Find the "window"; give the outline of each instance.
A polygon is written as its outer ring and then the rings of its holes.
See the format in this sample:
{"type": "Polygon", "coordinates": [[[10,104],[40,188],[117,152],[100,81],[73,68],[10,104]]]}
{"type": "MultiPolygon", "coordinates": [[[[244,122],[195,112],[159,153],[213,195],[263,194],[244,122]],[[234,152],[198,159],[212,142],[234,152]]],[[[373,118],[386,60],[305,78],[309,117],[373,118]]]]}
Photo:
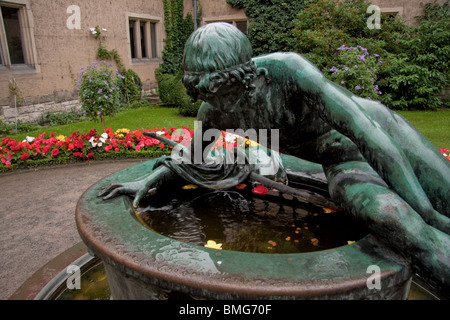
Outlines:
{"type": "Polygon", "coordinates": [[[32,67],[35,72],[36,70],[36,52],[34,46],[34,41],[33,28],[31,28],[28,19],[28,15],[25,4],[16,4],[6,5],[0,2],[0,65],[9,69],[26,70],[27,66],[32,67]]]}
{"type": "Polygon", "coordinates": [[[1,17],[4,34],[3,33],[4,40],[3,38],[1,49],[2,49],[1,60],[2,64],[24,64],[25,62],[21,30],[21,26],[19,16],[19,8],[14,8],[2,6],[0,7],[1,13],[1,17]]]}
{"type": "Polygon", "coordinates": [[[131,58],[134,60],[138,60],[153,59],[158,58],[157,52],[156,25],[158,23],[147,20],[134,18],[130,18],[129,21],[130,50],[131,54],[131,58]]]}
{"type": "Polygon", "coordinates": [[[238,28],[239,30],[245,34],[249,33],[248,32],[248,24],[247,20],[230,20],[226,19],[216,20],[209,20],[205,19],[205,20],[207,23],[218,22],[223,22],[231,24],[238,28]]]}

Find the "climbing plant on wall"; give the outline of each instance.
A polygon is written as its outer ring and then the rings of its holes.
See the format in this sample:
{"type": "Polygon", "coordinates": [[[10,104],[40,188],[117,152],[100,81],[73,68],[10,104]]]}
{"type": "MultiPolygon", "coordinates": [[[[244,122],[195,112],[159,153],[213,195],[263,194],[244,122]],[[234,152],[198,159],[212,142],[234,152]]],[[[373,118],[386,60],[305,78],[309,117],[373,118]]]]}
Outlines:
{"type": "Polygon", "coordinates": [[[188,116],[195,116],[200,105],[200,101],[194,104],[190,102],[190,98],[187,94],[181,80],[183,74],[182,65],[183,56],[185,43],[194,30],[194,24],[192,16],[189,14],[183,17],[183,10],[184,8],[182,0],[163,0],[166,36],[165,43],[165,47],[162,53],[163,62],[155,72],[155,74],[158,84],[159,95],[161,100],[165,105],[179,108],[181,114],[188,116]]]}
{"type": "Polygon", "coordinates": [[[165,47],[162,53],[163,63],[161,66],[161,72],[164,74],[175,74],[181,69],[182,57],[183,59],[184,46],[188,38],[193,31],[194,27],[192,16],[188,14],[183,18],[183,12],[184,6],[182,0],[163,0],[164,14],[164,23],[166,34],[165,47]]]}
{"type": "Polygon", "coordinates": [[[226,0],[230,5],[237,8],[245,9],[245,12],[250,21],[248,32],[248,36],[253,48],[255,55],[279,51],[293,51],[295,48],[295,38],[292,33],[294,19],[304,7],[306,0],[273,0],[269,1],[265,0],[226,0]]]}

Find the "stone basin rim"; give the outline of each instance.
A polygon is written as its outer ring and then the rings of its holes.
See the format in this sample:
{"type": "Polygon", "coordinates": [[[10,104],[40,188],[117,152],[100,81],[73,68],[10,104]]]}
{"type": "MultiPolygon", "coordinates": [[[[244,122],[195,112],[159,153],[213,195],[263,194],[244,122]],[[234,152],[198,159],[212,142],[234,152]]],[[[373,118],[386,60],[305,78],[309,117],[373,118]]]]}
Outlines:
{"type": "MultiPolygon", "coordinates": [[[[251,297],[280,296],[292,296],[302,298],[317,296],[327,296],[331,297],[350,290],[366,286],[368,274],[364,273],[337,276],[333,278],[331,275],[322,279],[310,278],[306,279],[256,275],[243,269],[238,273],[216,272],[194,270],[192,266],[188,266],[158,259],[154,255],[138,250],[133,250],[133,246],[105,228],[109,227],[108,223],[99,225],[92,220],[100,216],[91,214],[92,208],[86,205],[86,201],[100,203],[98,199],[93,199],[101,185],[109,179],[105,179],[87,189],[78,202],[76,210],[76,222],[80,236],[91,252],[104,261],[130,276],[135,277],[145,282],[170,289],[177,289],[186,286],[195,290],[205,290],[216,293],[232,293],[240,296],[251,297]],[[121,248],[119,253],[117,246],[121,248]]],[[[231,260],[241,261],[244,256],[249,259],[264,260],[276,265],[283,261],[287,269],[294,270],[292,264],[305,259],[313,259],[326,253],[339,255],[341,251],[350,251],[354,254],[368,255],[364,251],[374,243],[379,244],[375,238],[370,234],[353,244],[320,251],[304,253],[288,253],[282,254],[252,253],[205,248],[197,245],[186,243],[160,235],[150,230],[138,222],[130,212],[131,202],[128,197],[122,196],[111,202],[100,200],[102,206],[114,206],[115,211],[120,205],[125,213],[122,218],[129,223],[131,218],[133,228],[128,228],[129,232],[144,232],[151,233],[152,239],[160,240],[165,246],[169,245],[173,248],[184,248],[189,251],[209,256],[216,260],[221,260],[225,266],[231,260]],[[294,260],[288,261],[289,257],[294,260]]],[[[388,260],[388,268],[383,268],[381,274],[382,281],[393,277],[402,282],[408,281],[411,277],[412,272],[407,264],[394,254],[394,260],[388,260]]],[[[339,274],[339,270],[333,270],[339,274]]]]}

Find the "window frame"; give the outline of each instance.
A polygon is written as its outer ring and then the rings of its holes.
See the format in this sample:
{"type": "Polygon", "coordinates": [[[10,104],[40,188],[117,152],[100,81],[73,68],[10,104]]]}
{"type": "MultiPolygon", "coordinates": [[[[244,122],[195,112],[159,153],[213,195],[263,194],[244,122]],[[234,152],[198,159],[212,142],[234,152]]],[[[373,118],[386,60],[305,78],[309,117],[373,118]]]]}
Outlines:
{"type": "Polygon", "coordinates": [[[240,22],[246,22],[247,28],[247,32],[244,34],[248,34],[248,31],[250,23],[249,19],[247,17],[237,16],[218,16],[220,17],[208,18],[204,18],[203,21],[207,24],[217,22],[224,22],[229,23],[237,27],[237,23],[240,22]]]}
{"type": "Polygon", "coordinates": [[[0,14],[0,52],[1,57],[0,72],[5,71],[13,71],[17,73],[33,73],[41,71],[37,62],[37,57],[34,36],[34,32],[32,16],[29,4],[29,0],[16,0],[14,3],[6,1],[0,1],[0,13],[2,7],[6,7],[18,9],[19,22],[21,35],[22,48],[24,63],[18,64],[11,64],[10,55],[6,36],[6,32],[3,20],[3,14],[0,14]]]}
{"type": "Polygon", "coordinates": [[[127,21],[127,26],[128,48],[129,58],[132,64],[139,64],[153,62],[160,62],[162,49],[160,46],[159,40],[161,36],[160,31],[162,18],[143,14],[126,13],[127,21]],[[142,44],[141,23],[144,23],[144,41],[145,48],[142,48],[142,44]],[[134,26],[132,35],[130,31],[132,22],[134,26]],[[152,24],[154,24],[154,30],[152,33],[152,24]],[[134,48],[132,49],[133,44],[134,48]]]}

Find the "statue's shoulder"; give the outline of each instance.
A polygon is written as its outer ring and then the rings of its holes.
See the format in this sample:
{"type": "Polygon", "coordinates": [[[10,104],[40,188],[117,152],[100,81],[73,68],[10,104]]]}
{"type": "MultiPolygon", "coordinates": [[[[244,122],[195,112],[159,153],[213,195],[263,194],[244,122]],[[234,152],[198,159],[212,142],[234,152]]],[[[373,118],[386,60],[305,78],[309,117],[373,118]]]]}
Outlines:
{"type": "Polygon", "coordinates": [[[320,72],[313,64],[300,54],[292,52],[277,52],[254,57],[253,60],[257,67],[267,68],[269,70],[276,68],[277,69],[287,73],[294,71],[295,72],[307,70],[314,73],[320,74],[320,72]]]}
{"type": "Polygon", "coordinates": [[[266,54],[255,57],[253,59],[257,66],[262,66],[274,64],[277,65],[283,65],[281,64],[290,65],[294,64],[301,65],[310,65],[311,63],[305,58],[301,55],[297,53],[291,52],[276,52],[274,53],[266,54]]]}

